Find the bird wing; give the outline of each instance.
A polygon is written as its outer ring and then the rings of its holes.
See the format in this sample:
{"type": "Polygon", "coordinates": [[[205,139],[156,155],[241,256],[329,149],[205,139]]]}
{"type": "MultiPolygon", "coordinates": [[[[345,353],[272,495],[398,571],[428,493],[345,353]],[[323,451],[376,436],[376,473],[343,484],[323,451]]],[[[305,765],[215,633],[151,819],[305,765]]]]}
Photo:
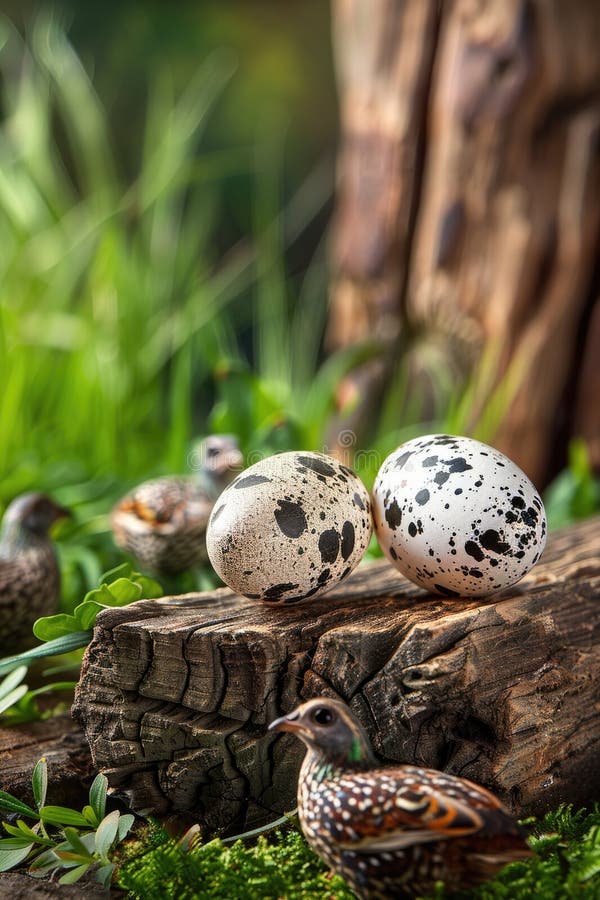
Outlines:
{"type": "Polygon", "coordinates": [[[516,827],[497,799],[486,790],[468,781],[431,770],[414,767],[404,767],[396,774],[389,770],[374,771],[340,780],[338,787],[355,797],[362,796],[352,811],[351,829],[355,836],[350,842],[342,841],[344,846],[360,852],[391,851],[419,843],[441,840],[479,833],[511,833],[516,827]]]}
{"type": "Polygon", "coordinates": [[[180,527],[186,523],[190,524],[208,519],[212,503],[201,488],[196,485],[192,479],[166,477],[145,482],[134,489],[121,500],[114,509],[112,515],[113,525],[126,526],[135,531],[167,532],[176,527],[180,527]]]}

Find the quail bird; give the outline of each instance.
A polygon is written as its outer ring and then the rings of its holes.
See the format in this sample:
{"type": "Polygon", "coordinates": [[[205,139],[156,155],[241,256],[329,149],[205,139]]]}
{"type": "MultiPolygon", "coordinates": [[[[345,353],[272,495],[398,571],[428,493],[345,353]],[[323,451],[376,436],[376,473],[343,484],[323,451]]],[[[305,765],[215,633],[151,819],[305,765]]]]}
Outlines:
{"type": "Polygon", "coordinates": [[[242,467],[243,459],[235,438],[228,435],[210,435],[198,446],[199,471],[192,476],[167,476],[147,481],[136,487],[117,503],[111,514],[111,524],[116,544],[134,557],[143,568],[168,575],[174,575],[207,562],[205,537],[209,516],[217,498],[242,467]]]}
{"type": "Polygon", "coordinates": [[[16,653],[31,643],[33,624],[37,618],[57,612],[60,589],[60,575],[54,549],[48,534],[49,527],[60,518],[70,516],[70,512],[42,493],[33,492],[21,495],[12,501],[5,512],[0,533],[0,653],[16,653]]]}
{"type": "Polygon", "coordinates": [[[506,863],[531,856],[523,832],[497,798],[472,782],[437,771],[409,765],[382,767],[376,761],[364,729],[346,705],[323,697],[306,702],[288,715],[271,722],[270,730],[292,732],[306,744],[307,752],[300,771],[298,791],[298,808],[301,827],[311,847],[336,871],[343,876],[361,899],[412,898],[432,891],[436,881],[444,881],[449,891],[470,887],[492,876],[506,863]]]}

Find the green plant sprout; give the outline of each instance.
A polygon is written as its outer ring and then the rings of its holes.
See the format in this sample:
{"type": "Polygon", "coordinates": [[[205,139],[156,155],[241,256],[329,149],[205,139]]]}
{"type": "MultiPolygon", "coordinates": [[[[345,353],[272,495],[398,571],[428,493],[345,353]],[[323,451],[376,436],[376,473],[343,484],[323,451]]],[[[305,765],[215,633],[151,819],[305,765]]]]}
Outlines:
{"type": "Polygon", "coordinates": [[[77,681],[68,681],[52,682],[35,689],[30,689],[24,681],[28,671],[27,666],[21,665],[8,674],[0,683],[0,725],[15,725],[27,722],[45,719],[67,709],[67,704],[63,703],[43,711],[36,700],[41,696],[62,691],[73,691],[77,681]]]}
{"type": "Polygon", "coordinates": [[[135,818],[132,814],[121,814],[118,809],[106,814],[107,778],[102,774],[97,775],[89,790],[89,802],[80,812],[63,806],[46,805],[48,776],[46,759],[42,758],[37,762],[32,775],[32,790],[36,808],[31,807],[5,791],[0,791],[0,812],[18,817],[13,825],[5,821],[1,826],[10,837],[0,838],[0,873],[27,863],[30,875],[40,878],[65,870],[58,880],[61,884],[73,884],[88,873],[93,873],[96,880],[106,887],[110,884],[116,865],[110,858],[115,845],[126,837],[132,828],[135,818]],[[24,819],[35,820],[30,827],[24,819]]]}
{"type": "MultiPolygon", "coordinates": [[[[62,613],[40,618],[34,623],[33,632],[44,643],[30,650],[0,660],[0,676],[21,666],[26,665],[38,658],[62,654],[86,646],[92,638],[92,630],[98,614],[102,609],[123,606],[141,599],[155,599],[163,595],[162,587],[157,581],[135,571],[130,563],[126,562],[105,573],[101,577],[99,587],[87,593],[82,601],[75,609],[72,615],[62,613]]],[[[17,688],[18,681],[10,690],[17,688]]]]}

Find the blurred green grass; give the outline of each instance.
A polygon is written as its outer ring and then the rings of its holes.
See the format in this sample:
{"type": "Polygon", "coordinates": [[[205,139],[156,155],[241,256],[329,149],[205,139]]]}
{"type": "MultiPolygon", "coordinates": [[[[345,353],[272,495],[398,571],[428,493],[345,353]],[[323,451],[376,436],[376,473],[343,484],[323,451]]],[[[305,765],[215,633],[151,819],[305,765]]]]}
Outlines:
{"type": "Polygon", "coordinates": [[[0,503],[27,489],[46,489],[75,510],[75,522],[64,526],[60,548],[66,612],[96,583],[100,573],[120,561],[108,530],[106,514],[117,497],[135,481],[160,473],[184,470],[193,437],[212,429],[237,432],[246,453],[320,445],[339,373],[354,361],[354,352],[320,365],[321,338],[327,309],[324,241],[320,242],[305,269],[290,279],[285,255],[331,197],[331,172],[327,161],[316,164],[293,194],[283,187],[288,118],[275,113],[262,126],[252,146],[224,151],[202,149],[207,123],[236,67],[230,52],[213,51],[179,88],[168,64],[150,72],[137,169],[125,177],[110,116],[56,15],[44,12],[33,21],[27,42],[7,19],[0,21],[0,65],[3,117],[0,128],[0,373],[3,388],[0,403],[0,503]],[[252,180],[252,235],[223,253],[215,236],[224,183],[242,171],[252,180]]]}

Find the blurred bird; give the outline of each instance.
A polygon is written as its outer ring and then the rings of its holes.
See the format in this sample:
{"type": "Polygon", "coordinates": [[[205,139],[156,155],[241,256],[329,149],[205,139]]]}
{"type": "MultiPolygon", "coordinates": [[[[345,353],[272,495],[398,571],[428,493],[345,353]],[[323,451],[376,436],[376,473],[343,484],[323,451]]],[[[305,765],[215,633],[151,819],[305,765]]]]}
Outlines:
{"type": "Polygon", "coordinates": [[[111,514],[111,523],[115,541],[119,547],[131,554],[142,566],[155,572],[173,575],[203,564],[207,561],[205,536],[210,513],[218,496],[233,479],[243,466],[243,458],[235,438],[229,435],[211,435],[201,442],[197,451],[199,470],[192,476],[167,476],[147,481],[136,487],[117,503],[111,514]]]}
{"type": "Polygon", "coordinates": [[[0,652],[14,654],[32,642],[32,626],[37,618],[55,613],[58,605],[60,590],[60,575],[53,545],[48,535],[51,525],[58,520],[72,514],[43,493],[32,492],[21,495],[11,502],[4,514],[0,534],[0,652]]]}
{"type": "Polygon", "coordinates": [[[272,722],[269,729],[294,733],[308,748],[299,774],[298,807],[301,826],[310,845],[334,870],[344,877],[360,898],[411,898],[432,892],[436,881],[443,881],[449,891],[471,887],[493,876],[504,864],[531,856],[523,831],[495,796],[470,781],[430,769],[406,765],[382,767],[376,762],[365,731],[346,705],[323,697],[306,702],[287,715],[272,722]]]}

